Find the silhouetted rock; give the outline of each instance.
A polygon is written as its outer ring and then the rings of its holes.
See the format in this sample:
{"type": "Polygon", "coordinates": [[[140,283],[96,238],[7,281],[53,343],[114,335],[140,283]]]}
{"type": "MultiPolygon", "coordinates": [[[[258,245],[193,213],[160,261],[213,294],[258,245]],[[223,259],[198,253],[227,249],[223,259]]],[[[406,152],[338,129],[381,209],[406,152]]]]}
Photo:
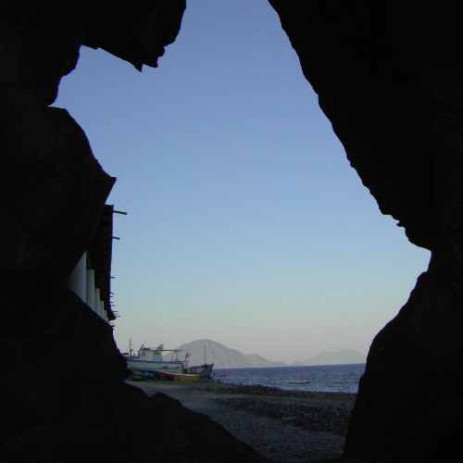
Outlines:
{"type": "MultiPolygon", "coordinates": [[[[165,397],[149,399],[123,383],[126,367],[114,344],[111,331],[64,288],[70,270],[91,241],[113,181],[95,161],[82,130],[64,110],[47,108],[55,99],[61,77],[75,68],[81,44],[102,48],[140,67],[155,64],[179,30],[185,0],[156,0],[111,6],[101,11],[91,2],[30,4],[6,0],[0,5],[0,118],[1,130],[3,219],[0,234],[4,252],[0,266],[2,313],[0,345],[4,360],[2,364],[0,460],[5,461],[88,461],[97,456],[99,461],[258,461],[258,456],[207,419],[192,413],[165,397]]],[[[303,71],[319,96],[321,106],[344,145],[349,160],[384,212],[397,219],[412,242],[433,252],[429,270],[421,276],[408,302],[373,342],[347,434],[346,457],[372,461],[419,460],[451,458],[461,460],[462,409],[463,203],[463,93],[459,4],[342,0],[324,1],[271,0],[301,60],[303,71]]]]}
{"type": "Polygon", "coordinates": [[[173,462],[264,461],[247,446],[239,442],[222,428],[204,415],[191,412],[169,397],[159,394],[151,398],[123,382],[127,374],[125,359],[121,356],[114,342],[111,328],[69,291],[65,291],[52,298],[46,296],[35,301],[35,315],[19,323],[15,336],[1,338],[2,353],[9,353],[4,360],[0,397],[2,412],[0,455],[1,461],[24,462],[73,462],[92,461],[143,462],[160,460],[173,462]]]}
{"type": "Polygon", "coordinates": [[[111,327],[66,287],[66,280],[79,258],[91,245],[114,179],[105,173],[94,157],[83,131],[65,110],[47,107],[55,100],[60,79],[74,68],[81,44],[101,47],[131,62],[139,69],[143,64],[152,65],[177,34],[185,4],[184,0],[155,0],[147,3],[111,5],[109,12],[87,2],[76,4],[58,4],[47,2],[37,5],[5,1],[0,7],[0,56],[2,63],[0,82],[0,146],[2,154],[2,226],[0,230],[3,252],[0,266],[1,322],[0,329],[0,350],[2,354],[2,380],[0,384],[0,462],[60,462],[107,461],[125,463],[158,461],[175,462],[264,461],[258,455],[205,416],[190,411],[166,396],[149,397],[125,383],[128,373],[125,360],[116,347],[111,327]]]}
{"type": "Polygon", "coordinates": [[[402,461],[446,458],[463,459],[463,451],[461,447],[463,390],[461,386],[463,280],[463,144],[461,133],[463,126],[463,84],[461,79],[463,64],[459,54],[462,33],[457,5],[442,7],[434,3],[358,1],[321,1],[269,0],[279,15],[292,44],[299,56],[304,73],[319,96],[320,104],[344,146],[349,160],[377,201],[382,213],[393,215],[413,243],[431,250],[432,256],[428,271],[421,276],[408,302],[396,317],[376,337],[371,347],[347,437],[346,456],[371,461],[402,461]]]}

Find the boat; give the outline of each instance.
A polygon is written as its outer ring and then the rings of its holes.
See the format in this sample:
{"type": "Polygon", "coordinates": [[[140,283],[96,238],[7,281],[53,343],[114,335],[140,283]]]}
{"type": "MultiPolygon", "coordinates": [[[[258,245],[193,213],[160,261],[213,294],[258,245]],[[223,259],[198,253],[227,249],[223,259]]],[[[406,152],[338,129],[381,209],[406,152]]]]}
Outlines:
{"type": "Polygon", "coordinates": [[[201,365],[189,366],[189,353],[180,349],[164,349],[164,345],[162,344],[155,348],[150,348],[143,345],[139,348],[137,353],[133,353],[130,340],[128,353],[123,354],[127,362],[127,366],[131,373],[133,379],[166,379],[180,381],[195,381],[201,379],[208,379],[212,378],[213,372],[213,364],[205,363],[201,365]],[[165,353],[171,353],[171,360],[166,360],[165,353]]]}
{"type": "Polygon", "coordinates": [[[128,368],[135,378],[157,378],[158,371],[177,373],[184,373],[188,365],[188,353],[183,354],[183,359],[180,359],[180,355],[183,351],[176,349],[164,349],[164,345],[162,344],[155,348],[150,348],[143,345],[139,348],[135,355],[130,347],[129,352],[124,355],[126,359],[128,368]],[[163,354],[168,352],[172,354],[172,360],[167,360],[164,358],[163,354]]]}
{"type": "Polygon", "coordinates": [[[202,378],[207,379],[211,379],[213,375],[213,370],[214,364],[205,362],[207,358],[206,355],[206,347],[204,344],[203,349],[203,364],[192,366],[188,366],[185,373],[198,375],[202,378]]]}
{"type": "Polygon", "coordinates": [[[213,370],[214,364],[203,363],[202,365],[190,366],[186,368],[186,373],[199,375],[200,378],[204,378],[211,379],[213,375],[213,370]]]}

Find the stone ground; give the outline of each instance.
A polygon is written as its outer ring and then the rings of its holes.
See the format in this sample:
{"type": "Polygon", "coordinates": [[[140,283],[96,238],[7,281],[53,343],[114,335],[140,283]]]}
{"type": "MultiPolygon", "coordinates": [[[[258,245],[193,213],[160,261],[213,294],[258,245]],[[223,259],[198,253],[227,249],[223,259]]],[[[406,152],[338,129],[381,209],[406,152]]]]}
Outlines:
{"type": "Polygon", "coordinates": [[[280,392],[267,388],[232,386],[211,382],[182,384],[171,382],[159,381],[155,382],[130,382],[149,395],[162,392],[178,400],[186,407],[196,412],[205,414],[220,424],[238,439],[250,445],[261,454],[275,462],[288,463],[299,463],[339,457],[343,451],[345,429],[349,413],[353,405],[355,396],[350,394],[280,392]]]}

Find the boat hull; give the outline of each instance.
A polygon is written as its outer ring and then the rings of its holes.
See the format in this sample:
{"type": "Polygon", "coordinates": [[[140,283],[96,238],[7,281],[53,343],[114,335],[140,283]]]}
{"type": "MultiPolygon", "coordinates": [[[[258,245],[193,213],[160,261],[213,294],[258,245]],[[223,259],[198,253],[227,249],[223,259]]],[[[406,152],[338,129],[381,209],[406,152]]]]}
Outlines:
{"type": "Polygon", "coordinates": [[[159,371],[156,373],[159,378],[160,379],[173,381],[180,382],[195,382],[200,380],[203,379],[202,377],[197,374],[179,373],[168,371],[159,371]]]}
{"type": "Polygon", "coordinates": [[[127,359],[127,366],[130,371],[136,376],[149,377],[156,377],[157,371],[164,371],[176,373],[182,373],[185,368],[184,362],[178,361],[167,362],[159,361],[154,361],[135,359],[127,359]]]}
{"type": "Polygon", "coordinates": [[[214,364],[203,364],[201,365],[193,366],[189,367],[186,369],[186,373],[199,375],[201,378],[205,378],[208,379],[212,378],[214,364]]]}

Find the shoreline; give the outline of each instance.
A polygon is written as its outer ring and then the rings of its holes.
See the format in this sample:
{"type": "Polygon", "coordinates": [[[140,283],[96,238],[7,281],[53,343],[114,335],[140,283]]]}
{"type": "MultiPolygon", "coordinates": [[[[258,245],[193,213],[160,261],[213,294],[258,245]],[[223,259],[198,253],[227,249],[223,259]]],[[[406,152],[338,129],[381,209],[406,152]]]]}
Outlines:
{"type": "Polygon", "coordinates": [[[255,414],[269,416],[308,430],[328,432],[345,436],[347,429],[348,419],[357,394],[342,392],[306,391],[281,389],[267,386],[254,386],[225,384],[227,393],[245,396],[238,398],[223,398],[218,400],[232,407],[249,411],[255,414]]]}
{"type": "Polygon", "coordinates": [[[355,401],[356,393],[293,391],[261,386],[234,385],[211,381],[188,383],[179,383],[164,381],[129,381],[129,384],[141,389],[148,395],[163,393],[179,401],[187,408],[193,411],[204,414],[220,424],[238,439],[248,444],[264,456],[275,462],[288,463],[298,463],[340,457],[342,453],[349,416],[355,401]]]}
{"type": "Polygon", "coordinates": [[[290,365],[282,367],[242,367],[214,368],[214,380],[227,384],[240,385],[263,385],[289,391],[334,392],[358,394],[359,381],[365,370],[365,364],[359,363],[353,364],[325,365],[290,365]],[[275,374],[266,372],[261,374],[259,370],[278,370],[275,374]]]}

